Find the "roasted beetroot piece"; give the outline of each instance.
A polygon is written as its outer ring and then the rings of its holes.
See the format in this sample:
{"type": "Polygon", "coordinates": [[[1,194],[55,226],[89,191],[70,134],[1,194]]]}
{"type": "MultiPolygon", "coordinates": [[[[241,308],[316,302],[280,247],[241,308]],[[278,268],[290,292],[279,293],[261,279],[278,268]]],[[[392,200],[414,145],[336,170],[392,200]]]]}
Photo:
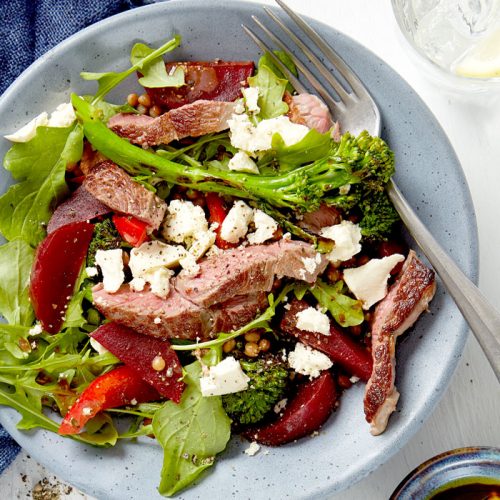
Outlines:
{"type": "Polygon", "coordinates": [[[215,61],[211,62],[179,62],[166,64],[167,72],[174,71],[176,67],[184,67],[186,84],[178,88],[146,88],[154,104],[169,109],[176,108],[201,99],[223,101],[232,101],[241,96],[241,87],[246,86],[247,78],[252,75],[254,67],[253,62],[249,61],[234,62],[215,61]]]}
{"type": "Polygon", "coordinates": [[[116,323],[112,322],[103,325],[93,332],[91,336],[133,370],[146,382],[156,389],[161,395],[177,403],[180,401],[185,385],[182,381],[182,368],[176,353],[171,348],[168,340],[154,338],[143,335],[130,328],[116,323]]]}
{"type": "Polygon", "coordinates": [[[310,306],[306,302],[295,300],[291,303],[290,309],[284,315],[280,325],[283,332],[298,338],[302,343],[326,354],[333,362],[337,363],[349,373],[358,377],[365,382],[371,377],[373,363],[370,353],[361,345],[352,340],[349,335],[333,324],[331,324],[330,331],[330,335],[326,335],[301,330],[296,327],[297,318],[296,314],[310,306]]]}
{"type": "Polygon", "coordinates": [[[276,421],[269,424],[246,431],[243,435],[250,440],[269,446],[279,446],[309,435],[320,428],[326,421],[334,409],[337,398],[337,393],[334,380],[329,371],[325,371],[317,378],[300,385],[294,398],[289,402],[280,418],[276,421]]]}
{"type": "Polygon", "coordinates": [[[30,278],[30,295],[36,317],[41,323],[44,330],[50,333],[57,333],[63,324],[66,309],[72,294],[92,237],[94,225],[86,222],[76,222],[61,227],[53,232],[42,241],[37,250],[30,278]]]}
{"type": "Polygon", "coordinates": [[[106,409],[115,408],[127,405],[157,400],[162,398],[155,389],[142,380],[132,369],[126,366],[120,366],[96,378],[83,392],[67,413],[59,428],[58,433],[62,435],[78,434],[86,423],[98,413],[106,409]]]}
{"type": "Polygon", "coordinates": [[[58,206],[54,212],[49,222],[46,233],[50,234],[59,228],[70,223],[87,221],[111,212],[111,209],[91,195],[85,188],[80,187],[74,191],[71,197],[58,206]]]}

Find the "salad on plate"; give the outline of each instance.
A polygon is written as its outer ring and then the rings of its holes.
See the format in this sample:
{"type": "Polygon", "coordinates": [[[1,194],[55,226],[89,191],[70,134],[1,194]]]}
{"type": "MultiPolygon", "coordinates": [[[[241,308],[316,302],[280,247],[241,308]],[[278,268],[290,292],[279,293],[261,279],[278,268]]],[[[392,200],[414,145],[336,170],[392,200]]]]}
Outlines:
{"type": "MultiPolygon", "coordinates": [[[[318,433],[339,404],[342,392],[357,382],[366,384],[364,410],[372,435],[383,433],[400,396],[395,386],[395,342],[427,308],[435,292],[434,275],[405,244],[398,231],[398,217],[384,190],[394,171],[394,156],[386,142],[365,132],[355,138],[334,121],[327,106],[313,94],[297,94],[268,53],[255,64],[251,61],[164,61],[162,56],[180,45],[179,35],[155,50],[139,42],[130,50],[131,67],[123,72],[81,73],[82,79],[98,81],[96,95],[73,95],[49,115],[46,111],[6,138],[13,142],[3,161],[15,182],[0,198],[0,231],[7,242],[0,247],[0,313],[7,322],[0,324],[0,403],[18,410],[20,430],[40,428],[95,446],[114,446],[124,439],[156,440],[165,451],[158,492],[168,497],[191,485],[225,448],[232,434],[239,434],[250,442],[245,454],[254,455],[263,446],[280,446],[318,433]],[[128,76],[136,76],[144,91],[124,96],[121,104],[107,103],[105,96],[128,76]]],[[[275,54],[293,73],[295,68],[284,52],[275,54]]]]}

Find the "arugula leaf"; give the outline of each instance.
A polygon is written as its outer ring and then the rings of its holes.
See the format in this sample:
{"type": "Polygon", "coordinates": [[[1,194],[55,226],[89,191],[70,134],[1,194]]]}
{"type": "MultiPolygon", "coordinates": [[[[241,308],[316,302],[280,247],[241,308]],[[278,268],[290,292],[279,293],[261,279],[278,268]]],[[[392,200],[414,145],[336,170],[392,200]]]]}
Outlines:
{"type": "Polygon", "coordinates": [[[34,251],[24,240],[17,239],[0,246],[0,314],[4,316],[10,324],[16,324],[24,326],[28,326],[32,324],[34,319],[34,314],[29,297],[29,282],[31,270],[34,258],[34,251]]]}
{"type": "Polygon", "coordinates": [[[155,413],[152,424],[155,435],[164,450],[164,458],[159,489],[160,494],[169,496],[173,495],[193,482],[204,470],[213,465],[216,455],[224,450],[230,437],[230,420],[222,406],[221,397],[202,397],[198,381],[201,375],[201,364],[197,361],[185,367],[185,375],[184,380],[187,385],[179,404],[168,401],[155,413]]]}
{"type": "MultiPolygon", "coordinates": [[[[278,77],[283,79],[287,79],[286,77],[270,55],[269,52],[265,52],[259,60],[258,64],[258,68],[264,65],[268,67],[278,77]]],[[[287,53],[280,50],[276,50],[272,53],[296,76],[298,76],[298,72],[296,67],[293,61],[287,53]]],[[[293,86],[288,81],[286,88],[291,94],[294,90],[293,86]]]]}
{"type": "Polygon", "coordinates": [[[35,137],[28,142],[15,144],[6,154],[4,160],[4,167],[11,172],[13,177],[20,182],[9,187],[8,191],[0,198],[0,231],[8,241],[19,237],[32,246],[36,246],[46,235],[45,227],[51,216],[53,208],[59,203],[67,192],[65,177],[66,166],[71,163],[75,163],[80,160],[83,149],[83,131],[80,125],[76,124],[66,128],[38,127],[35,137]]]}
{"type": "Polygon", "coordinates": [[[277,77],[273,71],[266,65],[259,65],[257,75],[248,78],[249,85],[252,87],[258,87],[259,91],[258,105],[260,109],[258,116],[259,119],[267,119],[277,117],[285,114],[288,110],[288,105],[282,100],[288,81],[277,77]]]}
{"type": "Polygon", "coordinates": [[[364,315],[361,301],[353,299],[342,293],[344,285],[343,281],[339,281],[332,285],[329,285],[318,279],[313,287],[309,290],[318,301],[321,306],[327,308],[339,325],[344,327],[360,325],[364,320],[364,315]]]}
{"type": "MultiPolygon", "coordinates": [[[[106,102],[107,101],[100,101],[93,106],[97,110],[96,114],[96,118],[101,119],[105,124],[113,116],[119,113],[125,113],[138,114],[137,109],[131,106],[127,103],[119,105],[106,102]]],[[[90,104],[95,97],[91,95],[87,95],[82,98],[90,104]]]]}
{"type": "MultiPolygon", "coordinates": [[[[141,71],[154,62],[158,58],[164,54],[174,49],[180,45],[181,38],[178,34],[173,38],[157,49],[154,50],[141,59],[137,59],[129,69],[119,73],[115,72],[98,73],[92,72],[81,72],[80,75],[84,80],[98,80],[98,90],[91,104],[93,105],[102,100],[105,95],[130,75],[137,71],[141,71]]],[[[135,52],[139,52],[137,48],[135,52]]]]}
{"type": "Polygon", "coordinates": [[[300,165],[318,160],[327,156],[330,150],[331,140],[329,133],[322,134],[315,129],[311,129],[299,142],[290,146],[286,145],[281,135],[277,133],[272,136],[272,150],[280,165],[280,171],[286,171],[294,169],[300,165]]]}
{"type": "Polygon", "coordinates": [[[0,336],[1,340],[0,347],[0,366],[11,366],[19,365],[28,358],[29,354],[20,348],[20,342],[28,339],[29,333],[29,327],[27,326],[13,325],[0,323],[0,336]]]}
{"type": "Polygon", "coordinates": [[[142,43],[136,43],[132,49],[130,57],[130,60],[133,65],[140,65],[140,71],[143,76],[138,80],[141,85],[152,88],[167,87],[179,87],[185,84],[185,73],[183,67],[176,67],[172,74],[167,73],[164,61],[161,56],[156,58],[150,62],[145,64],[142,62],[155,50],[142,43]]]}

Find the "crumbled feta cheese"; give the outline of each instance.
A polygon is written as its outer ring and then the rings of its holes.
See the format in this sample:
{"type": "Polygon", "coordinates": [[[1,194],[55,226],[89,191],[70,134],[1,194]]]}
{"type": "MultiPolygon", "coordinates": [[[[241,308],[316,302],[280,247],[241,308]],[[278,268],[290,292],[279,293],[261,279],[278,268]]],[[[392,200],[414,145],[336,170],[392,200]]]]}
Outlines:
{"type": "Polygon", "coordinates": [[[301,259],[304,265],[303,273],[301,272],[302,279],[306,279],[306,272],[313,276],[316,271],[317,267],[321,264],[322,260],[321,254],[317,253],[314,257],[302,257],[301,259]]]}
{"type": "Polygon", "coordinates": [[[288,146],[298,143],[309,131],[308,127],[291,122],[289,118],[285,116],[262,120],[255,127],[246,114],[236,115],[234,113],[228,123],[230,129],[231,143],[233,146],[250,154],[271,149],[273,135],[277,133],[281,136],[285,144],[288,146]]]}
{"type": "Polygon", "coordinates": [[[254,456],[260,450],[260,446],[259,444],[255,442],[251,442],[251,443],[248,448],[244,450],[244,453],[249,456],[254,456]]]}
{"type": "Polygon", "coordinates": [[[308,308],[297,313],[296,316],[297,320],[296,327],[301,330],[310,332],[319,333],[326,335],[330,335],[330,321],[327,315],[312,307],[308,307],[308,308]]]}
{"type": "Polygon", "coordinates": [[[32,328],[31,327],[28,333],[33,336],[41,334],[43,331],[43,329],[40,323],[36,323],[32,328]]]}
{"type": "Polygon", "coordinates": [[[162,233],[167,241],[172,241],[176,243],[189,243],[196,238],[197,233],[203,232],[208,230],[208,225],[203,208],[195,205],[191,201],[176,200],[172,200],[169,205],[167,215],[163,226],[162,233]]]}
{"type": "Polygon", "coordinates": [[[153,321],[155,325],[156,324],[161,324],[162,321],[160,317],[155,317],[153,321]]]}
{"type": "Polygon", "coordinates": [[[189,253],[197,260],[203,256],[214,244],[216,239],[216,233],[214,232],[213,225],[211,225],[210,229],[206,231],[202,231],[198,232],[189,249],[189,253]]]}
{"type": "Polygon", "coordinates": [[[279,414],[286,406],[288,400],[286,399],[288,398],[284,398],[276,403],[274,407],[274,412],[277,414],[279,414]]]}
{"type": "Polygon", "coordinates": [[[228,168],[233,171],[243,172],[255,174],[259,174],[259,169],[255,162],[243,151],[239,151],[231,158],[228,164],[228,168]]]}
{"type": "Polygon", "coordinates": [[[333,249],[327,256],[328,260],[332,262],[346,261],[361,251],[361,231],[360,226],[349,221],[345,220],[339,224],[322,228],[320,232],[320,235],[335,242],[335,245],[333,249]]]}
{"type": "Polygon", "coordinates": [[[151,292],[161,298],[166,298],[169,293],[170,289],[170,280],[174,273],[172,270],[163,267],[159,267],[148,272],[144,276],[145,281],[150,282],[151,292]]]}
{"type": "Polygon", "coordinates": [[[349,380],[353,384],[357,383],[360,379],[359,377],[355,376],[351,376],[349,380]]]}
{"type": "Polygon", "coordinates": [[[131,250],[130,255],[129,267],[132,273],[133,277],[143,277],[152,270],[161,267],[172,267],[178,265],[180,260],[188,254],[182,246],[176,245],[169,245],[156,240],[146,242],[138,247],[131,250]]]}
{"type": "Polygon", "coordinates": [[[87,266],[85,270],[88,277],[94,277],[98,275],[98,270],[96,267],[92,266],[88,267],[87,266]]]}
{"type": "Polygon", "coordinates": [[[238,243],[240,239],[244,237],[248,230],[248,224],[253,220],[253,210],[244,202],[238,199],[229,211],[227,215],[222,223],[220,231],[220,237],[224,240],[231,243],[238,243]]]}
{"type": "Polygon", "coordinates": [[[258,209],[254,209],[253,217],[253,221],[255,226],[255,232],[248,234],[247,238],[250,244],[260,244],[264,242],[273,237],[275,233],[278,228],[277,222],[271,217],[262,211],[258,209]]]}
{"type": "Polygon", "coordinates": [[[101,354],[105,354],[109,352],[105,347],[96,340],[94,338],[90,337],[90,344],[93,349],[101,355],[101,354]]]}
{"type": "Polygon", "coordinates": [[[228,394],[246,390],[248,386],[249,378],[243,371],[240,364],[235,358],[230,356],[226,358],[215,366],[210,366],[208,374],[200,377],[200,386],[201,392],[204,397],[228,394]]]}
{"type": "Polygon", "coordinates": [[[394,254],[380,259],[372,259],[362,266],[350,269],[345,269],[343,275],[345,283],[358,300],[362,301],[364,309],[368,309],[377,302],[384,298],[387,293],[387,282],[390,276],[390,272],[397,263],[404,261],[404,256],[399,254],[394,254]]]}
{"type": "Polygon", "coordinates": [[[245,108],[244,104],[243,99],[239,99],[235,102],[234,113],[239,114],[241,114],[245,112],[245,108]]]}
{"type": "Polygon", "coordinates": [[[289,366],[299,373],[307,375],[311,378],[315,378],[319,376],[322,371],[330,368],[333,363],[326,355],[299,342],[295,345],[295,350],[289,353],[288,358],[289,366]]]}
{"type": "Polygon", "coordinates": [[[123,269],[123,251],[120,249],[113,249],[109,250],[97,250],[95,258],[95,262],[101,269],[103,276],[103,282],[104,290],[109,293],[113,293],[117,291],[124,281],[125,277],[123,269]]]}
{"type": "Polygon", "coordinates": [[[92,408],[88,407],[84,407],[82,410],[82,414],[86,416],[88,416],[92,414],[92,408]]]}
{"type": "Polygon", "coordinates": [[[254,113],[256,114],[260,112],[260,108],[258,105],[259,91],[258,87],[249,87],[244,89],[243,87],[242,92],[247,110],[250,113],[254,113]]]}
{"type": "Polygon", "coordinates": [[[143,291],[146,284],[146,283],[145,279],[141,278],[133,278],[129,283],[130,288],[134,291],[138,292],[143,291]]]}
{"type": "Polygon", "coordinates": [[[53,127],[68,127],[73,124],[76,119],[76,115],[74,111],[73,107],[71,103],[62,103],[53,111],[48,122],[48,126],[53,127]]]}
{"type": "Polygon", "coordinates": [[[36,129],[40,126],[48,126],[49,118],[47,112],[42,112],[36,117],[17,131],[11,134],[4,136],[7,139],[12,142],[21,143],[27,142],[34,138],[36,134],[36,129]]]}
{"type": "Polygon", "coordinates": [[[184,258],[180,260],[180,263],[183,269],[183,271],[184,275],[193,277],[197,275],[201,267],[197,264],[196,259],[193,255],[189,254],[187,254],[184,258]]]}

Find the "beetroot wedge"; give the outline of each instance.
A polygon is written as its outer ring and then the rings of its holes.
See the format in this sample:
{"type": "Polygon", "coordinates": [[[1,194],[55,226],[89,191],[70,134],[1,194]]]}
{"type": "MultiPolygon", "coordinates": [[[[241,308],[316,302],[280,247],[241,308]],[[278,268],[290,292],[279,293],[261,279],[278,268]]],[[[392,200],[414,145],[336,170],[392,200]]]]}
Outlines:
{"type": "Polygon", "coordinates": [[[274,446],[285,444],[311,434],[319,429],[326,421],[334,409],[337,398],[337,393],[333,377],[329,371],[325,371],[317,378],[309,381],[300,386],[294,398],[289,402],[280,418],[276,421],[266,425],[248,430],[243,435],[249,439],[265,445],[274,446]]]}
{"type": "Polygon", "coordinates": [[[373,362],[370,353],[361,345],[352,340],[349,335],[331,323],[330,331],[330,335],[326,335],[301,330],[296,327],[296,314],[309,306],[306,302],[294,300],[291,304],[290,308],[284,315],[280,325],[283,332],[298,338],[302,343],[327,355],[333,362],[337,363],[349,373],[358,377],[365,382],[371,377],[373,362]]]}
{"type": "Polygon", "coordinates": [[[142,379],[153,387],[163,396],[177,403],[180,401],[185,385],[182,379],[182,368],[176,353],[171,348],[168,340],[154,338],[143,335],[130,328],[111,321],[101,326],[90,335],[93,338],[138,374],[142,379]]]}

